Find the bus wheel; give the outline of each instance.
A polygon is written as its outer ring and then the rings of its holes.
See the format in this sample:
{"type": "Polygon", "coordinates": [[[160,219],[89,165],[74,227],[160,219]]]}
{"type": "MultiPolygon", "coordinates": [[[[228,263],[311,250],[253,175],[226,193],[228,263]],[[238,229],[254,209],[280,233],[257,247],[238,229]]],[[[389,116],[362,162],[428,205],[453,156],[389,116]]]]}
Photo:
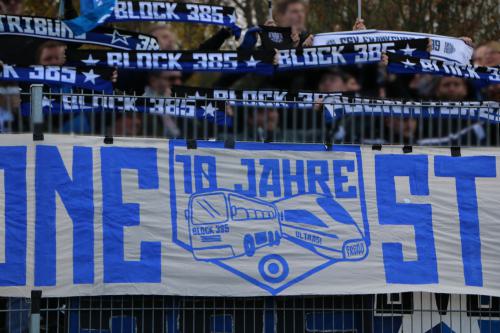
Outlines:
{"type": "Polygon", "coordinates": [[[280,245],[281,237],[279,231],[275,231],[275,245],[278,246],[280,245]]]}
{"type": "Polygon", "coordinates": [[[248,257],[252,257],[255,253],[255,243],[253,237],[249,234],[245,235],[244,238],[243,242],[245,253],[248,257]]]}

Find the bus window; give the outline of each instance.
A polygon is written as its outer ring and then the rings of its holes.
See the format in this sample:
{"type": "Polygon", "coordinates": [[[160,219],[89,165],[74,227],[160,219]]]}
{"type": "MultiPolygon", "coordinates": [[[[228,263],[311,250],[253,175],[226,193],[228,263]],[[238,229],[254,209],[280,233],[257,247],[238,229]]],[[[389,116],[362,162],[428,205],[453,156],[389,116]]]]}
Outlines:
{"type": "Polygon", "coordinates": [[[229,202],[231,209],[231,219],[243,221],[244,220],[259,220],[272,219],[276,218],[275,211],[272,206],[268,204],[260,203],[256,201],[238,197],[239,196],[229,195],[229,202]]]}
{"type": "Polygon", "coordinates": [[[234,220],[245,220],[249,218],[247,209],[241,207],[231,206],[231,218],[234,220]]]}
{"type": "Polygon", "coordinates": [[[193,223],[197,224],[214,223],[220,223],[225,222],[228,220],[225,195],[220,193],[215,194],[211,194],[203,195],[199,196],[194,199],[192,204],[193,214],[193,223]]]}

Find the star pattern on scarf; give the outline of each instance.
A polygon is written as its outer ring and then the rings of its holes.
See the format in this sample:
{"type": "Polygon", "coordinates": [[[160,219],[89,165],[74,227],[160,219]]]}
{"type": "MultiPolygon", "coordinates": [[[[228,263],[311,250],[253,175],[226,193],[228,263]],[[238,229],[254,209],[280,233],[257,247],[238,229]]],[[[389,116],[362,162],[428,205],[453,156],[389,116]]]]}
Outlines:
{"type": "Polygon", "coordinates": [[[111,34],[105,34],[112,37],[111,44],[115,44],[119,42],[120,42],[127,46],[129,45],[129,43],[127,39],[131,37],[132,36],[127,35],[123,35],[118,32],[118,30],[113,30],[113,33],[111,34]]]}

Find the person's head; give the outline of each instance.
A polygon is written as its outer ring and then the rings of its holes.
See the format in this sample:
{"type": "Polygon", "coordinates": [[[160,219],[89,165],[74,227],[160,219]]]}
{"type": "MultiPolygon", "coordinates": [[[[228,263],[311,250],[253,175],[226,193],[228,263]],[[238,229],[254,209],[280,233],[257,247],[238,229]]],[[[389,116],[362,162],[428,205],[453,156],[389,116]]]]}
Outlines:
{"type": "Polygon", "coordinates": [[[154,71],[149,74],[148,85],[152,90],[156,94],[162,96],[166,96],[170,94],[170,89],[175,85],[182,85],[182,73],[178,71],[154,71]]]}
{"type": "Polygon", "coordinates": [[[307,5],[306,1],[302,0],[282,0],[275,3],[274,17],[277,22],[278,26],[287,27],[295,27],[301,32],[306,31],[307,15],[307,5]]]}
{"type": "Polygon", "coordinates": [[[23,1],[21,0],[1,0],[0,3],[0,9],[2,9],[2,14],[17,15],[22,15],[24,10],[23,5],[23,1]]]}
{"type": "Polygon", "coordinates": [[[500,42],[496,41],[491,41],[477,47],[474,53],[473,60],[475,65],[482,66],[496,66],[500,65],[500,42]]]}
{"type": "Polygon", "coordinates": [[[66,57],[65,53],[66,49],[66,44],[56,41],[47,41],[39,46],[36,52],[36,63],[40,65],[53,66],[63,66],[66,61],[66,57]]]}
{"type": "Polygon", "coordinates": [[[346,85],[344,79],[343,73],[336,71],[328,71],[322,75],[319,81],[318,88],[319,92],[325,93],[338,92],[346,92],[346,85]]]}
{"type": "Polygon", "coordinates": [[[395,136],[399,136],[400,138],[408,140],[415,137],[416,132],[417,128],[417,120],[413,118],[388,117],[384,118],[384,122],[387,129],[393,132],[395,136]]]}
{"type": "Polygon", "coordinates": [[[489,101],[493,101],[500,102],[500,84],[490,84],[486,89],[486,99],[489,101]]]}
{"type": "Polygon", "coordinates": [[[143,117],[140,115],[129,113],[119,113],[116,117],[114,124],[114,131],[111,131],[114,135],[119,136],[136,136],[141,134],[143,123],[143,117]]]}
{"type": "Polygon", "coordinates": [[[344,77],[345,91],[348,92],[358,92],[361,90],[361,86],[358,81],[356,77],[350,74],[346,74],[345,79],[344,77]]]}
{"type": "Polygon", "coordinates": [[[486,55],[489,51],[489,47],[483,44],[483,45],[478,46],[474,51],[473,57],[473,61],[474,65],[480,66],[484,66],[484,64],[486,60],[486,55]]]}
{"type": "Polygon", "coordinates": [[[468,90],[467,85],[464,79],[456,77],[442,77],[437,81],[435,96],[436,94],[437,99],[441,100],[458,101],[464,100],[468,94],[468,90]]]}
{"type": "Polygon", "coordinates": [[[254,127],[263,128],[265,131],[270,132],[274,131],[278,129],[279,119],[279,114],[276,108],[259,108],[254,112],[253,110],[249,111],[248,116],[248,124],[250,125],[250,129],[252,132],[254,127]]]}
{"type": "Polygon", "coordinates": [[[177,48],[176,41],[176,36],[171,30],[168,25],[160,24],[155,26],[149,31],[150,35],[151,35],[157,39],[159,45],[161,50],[174,50],[177,48]]]}

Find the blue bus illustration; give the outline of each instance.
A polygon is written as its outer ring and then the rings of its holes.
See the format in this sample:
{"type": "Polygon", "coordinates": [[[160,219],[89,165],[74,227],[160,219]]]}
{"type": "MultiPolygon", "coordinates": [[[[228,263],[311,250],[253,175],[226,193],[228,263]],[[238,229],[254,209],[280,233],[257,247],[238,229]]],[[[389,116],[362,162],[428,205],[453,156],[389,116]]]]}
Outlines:
{"type": "Polygon", "coordinates": [[[267,246],[279,246],[282,235],[278,211],[275,205],[265,201],[245,196],[229,190],[217,190],[212,192],[194,193],[189,200],[188,207],[185,211],[185,216],[189,226],[190,240],[191,247],[194,258],[198,260],[219,260],[235,258],[245,255],[252,257],[258,249],[267,246]]]}
{"type": "Polygon", "coordinates": [[[301,246],[310,250],[323,257],[331,259],[348,260],[360,260],[366,257],[368,250],[364,235],[355,221],[349,213],[333,198],[329,196],[318,194],[304,194],[274,202],[280,213],[283,235],[288,239],[301,246]]]}

